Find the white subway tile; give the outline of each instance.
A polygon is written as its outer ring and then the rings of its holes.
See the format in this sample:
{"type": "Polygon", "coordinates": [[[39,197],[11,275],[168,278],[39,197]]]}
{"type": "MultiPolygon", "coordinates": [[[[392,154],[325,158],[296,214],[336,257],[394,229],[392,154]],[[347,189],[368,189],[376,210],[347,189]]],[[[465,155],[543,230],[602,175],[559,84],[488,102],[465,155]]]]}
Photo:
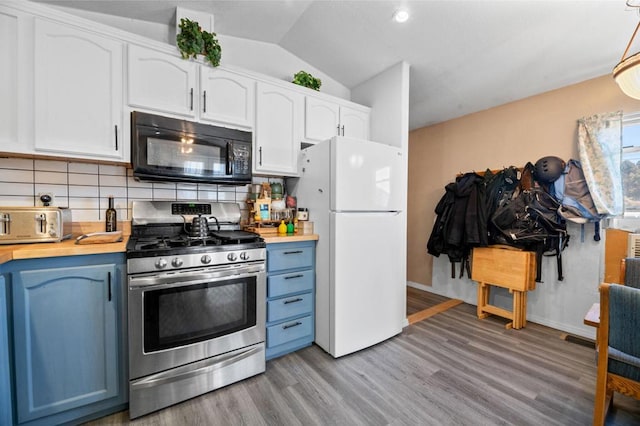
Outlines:
{"type": "Polygon", "coordinates": [[[100,175],[99,178],[100,186],[114,186],[126,187],[127,183],[126,177],[124,176],[116,176],[104,175],[100,175]]]}
{"type": "Polygon", "coordinates": [[[99,185],[98,178],[98,174],[88,174],[72,173],[68,173],[68,181],[69,185],[92,185],[97,187],[99,185]]]}
{"type": "Polygon", "coordinates": [[[67,197],[68,195],[67,190],[68,192],[68,186],[66,185],[46,184],[42,183],[37,183],[34,185],[35,189],[35,195],[47,193],[52,194],[56,197],[60,196],[61,197],[67,197]]]}
{"type": "Polygon", "coordinates": [[[0,188],[0,196],[8,195],[11,196],[30,196],[32,197],[34,193],[33,184],[27,183],[13,183],[9,185],[2,185],[0,188]]]}
{"type": "Polygon", "coordinates": [[[153,191],[153,199],[156,200],[176,200],[176,193],[175,189],[158,189],[154,188],[153,191]]]}
{"type": "Polygon", "coordinates": [[[198,185],[194,183],[178,183],[177,182],[176,187],[178,190],[186,190],[197,191],[198,187],[198,185]]]}
{"type": "Polygon", "coordinates": [[[149,200],[153,198],[153,192],[151,188],[131,188],[131,186],[128,190],[128,198],[131,200],[149,200]]]}
{"type": "Polygon", "coordinates": [[[218,188],[218,185],[212,184],[198,184],[198,190],[206,191],[210,191],[217,192],[218,188]]]}
{"type": "Polygon", "coordinates": [[[25,195],[0,195],[0,206],[15,207],[22,206],[26,207],[30,207],[34,206],[34,200],[33,196],[25,195]]]}
{"type": "MultiPolygon", "coordinates": [[[[123,196],[124,197],[116,197],[118,196],[114,197],[114,208],[116,208],[116,210],[122,209],[126,209],[128,207],[127,204],[127,198],[123,196]]],[[[99,200],[99,208],[102,210],[106,210],[108,207],[108,197],[104,196],[106,197],[101,197],[99,200]]]]}
{"type": "MultiPolygon", "coordinates": [[[[69,198],[65,196],[55,196],[51,204],[51,206],[68,208],[69,206],[69,198]]],[[[42,201],[38,199],[36,199],[36,205],[43,205],[42,201]]]]}
{"type": "Polygon", "coordinates": [[[175,183],[165,182],[153,182],[153,188],[156,189],[167,189],[165,190],[171,189],[175,190],[176,186],[176,184],[175,183]]]}
{"type": "Polygon", "coordinates": [[[96,198],[85,198],[81,197],[77,198],[72,196],[69,200],[69,208],[74,209],[99,209],[99,200],[96,198]]]}
{"type": "Polygon", "coordinates": [[[98,174],[99,169],[97,164],[85,163],[78,163],[70,162],[68,166],[68,171],[71,173],[94,174],[98,174]]]}
{"type": "Polygon", "coordinates": [[[34,165],[34,169],[40,171],[45,171],[62,172],[67,173],[67,162],[65,161],[40,160],[36,159],[34,165]]]}
{"type": "Polygon", "coordinates": [[[100,164],[99,167],[99,174],[102,175],[126,176],[126,170],[127,170],[124,166],[104,165],[100,164]]]}
{"type": "Polygon", "coordinates": [[[72,220],[75,222],[91,222],[100,220],[99,210],[95,209],[72,209],[72,220]]]}
{"type": "Polygon", "coordinates": [[[236,201],[235,194],[235,192],[218,192],[218,201],[236,201]]]}
{"type": "Polygon", "coordinates": [[[16,169],[27,170],[34,170],[34,160],[30,159],[10,158],[0,158],[0,168],[16,169]]]}
{"type": "Polygon", "coordinates": [[[0,169],[0,182],[14,182],[29,183],[33,183],[34,179],[34,172],[31,170],[7,169],[0,169]]]}
{"type": "Polygon", "coordinates": [[[127,198],[127,189],[128,188],[124,187],[100,186],[100,196],[107,200],[109,196],[113,196],[115,198],[127,198]]]}
{"type": "Polygon", "coordinates": [[[42,171],[36,170],[35,175],[35,182],[37,183],[58,184],[62,184],[67,185],[67,173],[56,172],[42,171]]]}
{"type": "Polygon", "coordinates": [[[218,197],[217,198],[218,193],[215,191],[199,190],[198,193],[198,200],[217,201],[218,197]]]}
{"type": "Polygon", "coordinates": [[[99,197],[99,188],[96,186],[69,186],[69,197],[91,197],[95,198],[99,197]]]}
{"type": "Polygon", "coordinates": [[[177,200],[197,200],[198,198],[198,191],[190,190],[182,190],[178,189],[177,192],[177,200]]]}

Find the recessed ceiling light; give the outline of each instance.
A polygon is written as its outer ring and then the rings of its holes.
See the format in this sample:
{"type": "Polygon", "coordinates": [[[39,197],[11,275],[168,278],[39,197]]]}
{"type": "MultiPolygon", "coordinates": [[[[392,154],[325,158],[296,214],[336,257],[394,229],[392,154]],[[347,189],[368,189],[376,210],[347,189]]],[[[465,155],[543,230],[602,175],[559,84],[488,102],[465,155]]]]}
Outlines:
{"type": "Polygon", "coordinates": [[[394,12],[393,17],[394,20],[399,23],[403,23],[407,21],[409,18],[409,13],[407,10],[403,9],[399,9],[394,12]]]}

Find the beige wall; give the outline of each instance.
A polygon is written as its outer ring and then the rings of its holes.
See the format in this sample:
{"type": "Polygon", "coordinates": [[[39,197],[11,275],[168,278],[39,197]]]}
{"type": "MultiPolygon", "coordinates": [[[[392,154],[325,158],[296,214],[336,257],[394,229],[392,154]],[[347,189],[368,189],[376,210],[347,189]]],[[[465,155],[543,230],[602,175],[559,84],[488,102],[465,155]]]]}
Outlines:
{"type": "Polygon", "coordinates": [[[432,273],[433,257],[426,253],[426,245],[435,218],[434,209],[444,191],[444,186],[453,180],[457,173],[501,168],[508,165],[522,166],[528,161],[535,162],[538,158],[548,155],[555,155],[564,159],[577,158],[576,129],[576,120],[582,117],[605,112],[622,110],[626,113],[640,111],[640,102],[623,95],[611,77],[607,75],[591,80],[424,128],[411,132],[409,138],[409,154],[407,276],[409,281],[425,285],[432,285],[432,273]]]}

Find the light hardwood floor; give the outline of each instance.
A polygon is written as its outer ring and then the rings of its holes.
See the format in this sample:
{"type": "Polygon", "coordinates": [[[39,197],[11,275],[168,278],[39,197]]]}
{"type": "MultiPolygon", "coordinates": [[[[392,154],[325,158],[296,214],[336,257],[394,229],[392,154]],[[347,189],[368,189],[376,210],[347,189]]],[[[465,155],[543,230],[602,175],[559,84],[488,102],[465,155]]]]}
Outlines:
{"type": "MultiPolygon", "coordinates": [[[[94,421],[93,425],[364,425],[591,425],[596,370],[594,348],[562,340],[562,332],[529,322],[522,330],[505,330],[505,320],[498,318],[477,319],[475,306],[461,304],[408,327],[399,335],[368,349],[335,360],[316,345],[268,362],[265,373],[130,422],[126,411],[94,421]]],[[[640,403],[616,394],[613,408],[607,420],[608,425],[640,425],[640,403]]],[[[448,299],[426,294],[422,302],[409,302],[430,307],[448,299]]],[[[408,297],[420,297],[420,292],[408,297]]]]}

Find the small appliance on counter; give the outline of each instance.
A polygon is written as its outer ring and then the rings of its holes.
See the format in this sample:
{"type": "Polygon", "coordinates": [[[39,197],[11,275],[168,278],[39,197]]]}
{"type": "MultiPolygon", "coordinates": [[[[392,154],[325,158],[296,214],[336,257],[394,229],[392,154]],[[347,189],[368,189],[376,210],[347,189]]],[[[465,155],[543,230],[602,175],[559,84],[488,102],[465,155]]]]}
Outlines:
{"type": "Polygon", "coordinates": [[[51,242],[58,242],[70,238],[72,233],[72,211],[66,208],[47,206],[49,207],[0,207],[0,244],[36,243],[51,242]]]}

